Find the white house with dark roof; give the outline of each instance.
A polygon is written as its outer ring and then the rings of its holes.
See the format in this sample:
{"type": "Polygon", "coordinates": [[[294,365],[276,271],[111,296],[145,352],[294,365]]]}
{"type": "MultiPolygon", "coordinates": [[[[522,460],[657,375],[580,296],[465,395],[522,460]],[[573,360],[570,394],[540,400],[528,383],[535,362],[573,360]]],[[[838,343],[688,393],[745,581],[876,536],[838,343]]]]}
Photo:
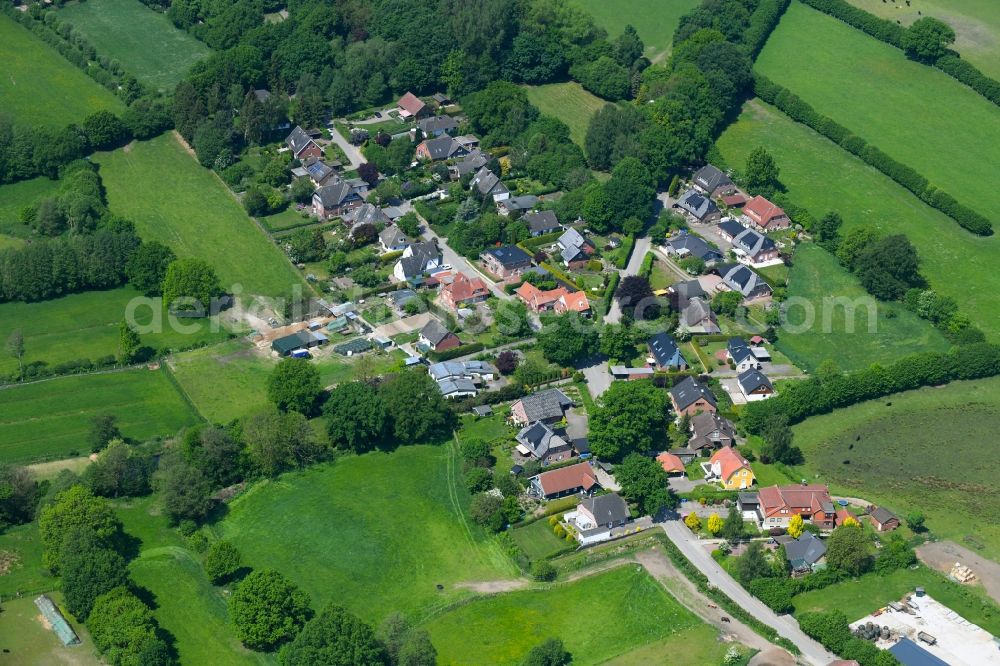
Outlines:
{"type": "Polygon", "coordinates": [[[532,457],[545,464],[567,460],[573,456],[572,445],[559,435],[548,425],[540,421],[536,421],[520,430],[515,438],[518,443],[516,448],[523,456],[532,457]]]}
{"type": "Polygon", "coordinates": [[[737,383],[743,395],[748,402],[753,402],[767,399],[775,396],[775,390],[771,382],[763,373],[756,369],[750,369],[737,375],[737,383]]]}
{"type": "Polygon", "coordinates": [[[483,198],[490,197],[495,202],[501,201],[510,197],[510,191],[494,173],[484,166],[476,174],[470,182],[470,188],[475,189],[483,198]]]}
{"type": "Polygon", "coordinates": [[[498,214],[505,217],[530,211],[536,206],[539,200],[535,195],[521,195],[519,196],[512,196],[506,199],[496,202],[496,206],[498,214]]]}
{"type": "Polygon", "coordinates": [[[630,518],[630,513],[626,502],[616,492],[608,494],[585,498],[577,505],[576,510],[564,515],[563,520],[573,526],[576,538],[583,546],[608,540],[623,533],[630,518]]]}
{"type": "Polygon", "coordinates": [[[770,285],[761,277],[747,266],[742,264],[724,264],[713,267],[720,277],[724,285],[730,290],[738,292],[748,301],[770,297],[772,293],[770,285]]]}
{"type": "Polygon", "coordinates": [[[734,365],[737,373],[742,373],[754,369],[759,370],[762,366],[761,362],[753,352],[751,348],[742,338],[732,337],[727,341],[727,356],[734,365]]]}
{"type": "Polygon", "coordinates": [[[418,121],[417,126],[426,137],[437,137],[454,132],[459,126],[458,122],[450,116],[445,115],[424,118],[418,121]]]}
{"type": "Polygon", "coordinates": [[[411,244],[406,235],[395,225],[390,225],[379,233],[379,242],[382,253],[387,253],[399,251],[403,251],[411,244]]]}
{"type": "Polygon", "coordinates": [[[732,238],[732,248],[739,261],[757,268],[783,264],[783,260],[779,256],[779,250],[776,244],[770,238],[754,229],[745,228],[732,238]]]}
{"type": "Polygon", "coordinates": [[[393,271],[393,277],[400,282],[414,279],[441,265],[442,261],[442,255],[440,249],[434,241],[412,243],[404,249],[402,257],[395,263],[393,271]]]}

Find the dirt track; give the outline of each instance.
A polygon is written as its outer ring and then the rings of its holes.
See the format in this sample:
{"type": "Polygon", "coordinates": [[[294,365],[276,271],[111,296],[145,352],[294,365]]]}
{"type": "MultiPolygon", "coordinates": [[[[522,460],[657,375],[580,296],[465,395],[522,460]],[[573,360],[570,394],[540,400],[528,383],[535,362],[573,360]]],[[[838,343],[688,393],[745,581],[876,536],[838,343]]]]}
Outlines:
{"type": "Polygon", "coordinates": [[[973,584],[981,584],[989,596],[1000,604],[1000,564],[984,557],[951,541],[936,542],[924,544],[916,548],[917,557],[930,567],[934,568],[947,574],[957,561],[969,567],[977,577],[979,582],[973,584]]]}

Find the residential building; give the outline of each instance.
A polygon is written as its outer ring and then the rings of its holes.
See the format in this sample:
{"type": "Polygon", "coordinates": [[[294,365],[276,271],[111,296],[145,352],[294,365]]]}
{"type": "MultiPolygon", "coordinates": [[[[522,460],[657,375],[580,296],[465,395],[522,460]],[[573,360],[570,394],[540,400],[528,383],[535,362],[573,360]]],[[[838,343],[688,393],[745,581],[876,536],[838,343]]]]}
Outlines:
{"type": "Polygon", "coordinates": [[[654,335],[648,342],[648,347],[655,367],[660,370],[677,371],[683,371],[689,367],[673,337],[664,331],[654,335]]]}
{"type": "Polygon", "coordinates": [[[875,506],[869,513],[869,519],[875,529],[880,532],[886,532],[894,530],[900,526],[900,521],[897,516],[883,507],[875,506]]]}
{"type": "Polygon", "coordinates": [[[567,523],[573,526],[576,538],[583,546],[608,540],[622,533],[622,529],[629,522],[630,514],[626,503],[616,492],[604,495],[586,498],[578,504],[575,511],[567,513],[563,518],[567,523]]]}
{"type": "Polygon", "coordinates": [[[470,174],[474,174],[485,166],[489,160],[489,155],[477,150],[460,159],[454,163],[448,166],[450,180],[459,180],[463,177],[470,174]]]}
{"type": "Polygon", "coordinates": [[[592,243],[588,240],[574,228],[568,228],[559,238],[556,244],[560,251],[560,255],[564,265],[573,270],[579,270],[585,267],[595,249],[592,243]]]}
{"type": "Polygon", "coordinates": [[[364,201],[358,188],[347,181],[338,178],[315,190],[313,195],[312,204],[312,212],[321,218],[326,219],[338,216],[342,216],[362,206],[364,201]]]}
{"type": "Polygon", "coordinates": [[[763,234],[753,229],[745,228],[732,238],[732,248],[739,261],[755,267],[763,267],[783,263],[779,256],[778,246],[769,238],[763,234]]]}
{"type": "Polygon", "coordinates": [[[438,267],[442,264],[442,254],[435,241],[413,242],[403,250],[403,254],[394,266],[393,275],[397,281],[405,281],[414,279],[419,277],[428,271],[438,267]]]}
{"type": "Polygon", "coordinates": [[[387,226],[393,223],[381,208],[371,203],[363,203],[363,204],[343,215],[345,224],[352,227],[366,224],[387,226]]]}
{"type": "Polygon", "coordinates": [[[731,337],[727,343],[727,357],[733,364],[737,373],[742,373],[752,369],[760,369],[762,365],[753,352],[743,339],[736,337],[731,337]]]}
{"type": "Polygon", "coordinates": [[[512,403],[510,419],[516,425],[523,426],[538,421],[550,424],[564,419],[564,411],[572,405],[572,401],[559,389],[548,389],[524,397],[512,403]]]}
{"type": "Polygon", "coordinates": [[[499,215],[506,217],[523,213],[526,211],[530,211],[538,204],[539,198],[533,195],[521,195],[519,196],[512,196],[506,199],[496,202],[497,211],[499,215]]]}
{"type": "Polygon", "coordinates": [[[689,416],[693,416],[699,413],[713,413],[717,411],[717,402],[713,393],[699,381],[689,376],[677,383],[670,391],[671,402],[675,413],[679,416],[685,414],[689,416]]]}
{"type": "Polygon", "coordinates": [[[684,463],[678,455],[670,452],[662,452],[656,457],[656,461],[660,463],[663,469],[667,474],[674,475],[682,475],[686,472],[684,463]]]}
{"type": "Polygon", "coordinates": [[[572,458],[573,453],[571,444],[559,435],[550,427],[546,424],[541,422],[535,422],[519,430],[515,438],[518,443],[517,448],[518,452],[527,457],[533,457],[544,464],[548,464],[572,458]]]}
{"type": "Polygon", "coordinates": [[[561,286],[551,290],[541,290],[529,282],[523,282],[514,293],[531,311],[538,313],[546,311],[553,311],[560,313],[571,311],[582,313],[589,313],[590,305],[586,296],[582,291],[572,292],[561,286]]]}
{"type": "Polygon", "coordinates": [[[321,146],[317,143],[313,137],[299,126],[296,126],[286,138],[285,143],[295,159],[303,160],[310,157],[315,158],[321,158],[324,154],[321,146]]]}
{"type": "Polygon", "coordinates": [[[790,565],[793,575],[799,575],[811,572],[819,568],[825,558],[827,549],[822,540],[811,532],[805,531],[797,539],[789,536],[777,537],[776,541],[784,547],[785,556],[790,565]]]}
{"type": "Polygon", "coordinates": [[[741,392],[748,402],[753,402],[767,399],[775,395],[775,390],[769,379],[757,369],[750,369],[737,375],[737,382],[741,392]]]}
{"type": "Polygon", "coordinates": [[[696,235],[682,231],[667,240],[665,248],[667,253],[680,259],[695,257],[704,261],[707,266],[722,260],[723,256],[719,250],[710,246],[705,240],[696,235]]]}
{"type": "Polygon", "coordinates": [[[428,349],[439,352],[458,347],[462,344],[458,336],[445,328],[441,323],[436,320],[431,320],[419,331],[418,345],[425,347],[428,349]]]}
{"type": "Polygon", "coordinates": [[[695,279],[676,283],[668,289],[672,307],[680,311],[684,310],[693,298],[701,298],[708,301],[707,295],[699,280],[695,279]]]}
{"type": "Polygon", "coordinates": [[[734,186],[732,180],[723,172],[711,164],[707,164],[696,172],[692,179],[692,184],[702,193],[709,196],[714,196],[718,193],[731,190],[734,186]]]}
{"type": "Polygon", "coordinates": [[[478,385],[495,379],[498,373],[497,369],[487,362],[475,360],[468,361],[447,361],[435,363],[428,367],[428,374],[434,381],[439,382],[449,380],[466,379],[478,385]]]}
{"type": "Polygon", "coordinates": [[[586,294],[582,291],[578,291],[572,292],[566,291],[566,293],[562,294],[556,302],[554,309],[556,313],[561,314],[568,312],[576,312],[585,316],[590,316],[590,304],[586,294]]]}
{"type": "Polygon", "coordinates": [[[697,451],[704,451],[733,446],[737,443],[734,425],[727,419],[714,412],[703,412],[690,418],[690,428],[692,435],[687,444],[687,448],[697,451]]]}
{"type": "Polygon", "coordinates": [[[431,115],[431,109],[419,98],[410,92],[407,92],[398,100],[397,105],[400,117],[405,120],[414,119],[418,120],[431,115]]]}
{"type": "Polygon", "coordinates": [[[435,138],[426,139],[417,145],[415,152],[416,159],[420,160],[437,161],[460,158],[471,155],[470,142],[444,134],[435,138]]]}
{"type": "Polygon", "coordinates": [[[743,224],[739,222],[736,218],[729,217],[722,220],[716,227],[719,235],[726,241],[732,242],[734,238],[748,228],[743,224]]]}
{"type": "Polygon", "coordinates": [[[714,453],[707,464],[703,464],[706,474],[705,481],[718,481],[724,489],[730,490],[750,488],[755,480],[754,474],[749,462],[733,447],[723,447],[714,453]]]}
{"type": "Polygon", "coordinates": [[[296,178],[301,177],[308,177],[317,188],[327,184],[332,180],[339,178],[336,168],[317,157],[310,156],[303,159],[300,167],[294,168],[291,171],[296,178]]]}
{"type": "Polygon", "coordinates": [[[552,499],[573,494],[588,494],[599,486],[596,473],[589,463],[582,462],[577,464],[536,475],[529,480],[528,494],[537,498],[552,499]]]}
{"type": "Polygon", "coordinates": [[[755,196],[743,206],[742,213],[745,220],[759,229],[766,232],[788,228],[791,221],[783,209],[761,196],[755,196]]]}
{"type": "Polygon", "coordinates": [[[528,227],[531,237],[537,237],[543,235],[560,231],[562,227],[559,222],[556,215],[553,211],[548,210],[526,213],[521,220],[526,223],[528,227]]]}
{"type": "Polygon", "coordinates": [[[773,486],[761,488],[758,493],[760,505],[759,514],[762,529],[777,527],[787,528],[792,515],[800,515],[804,521],[809,522],[824,530],[831,530],[849,516],[846,510],[836,508],[826,485],[816,484],[773,486]]]}
{"type": "Polygon", "coordinates": [[[716,221],[721,217],[721,213],[718,207],[711,198],[695,189],[690,189],[682,194],[673,205],[674,208],[680,209],[687,213],[693,221],[704,223],[710,223],[716,221]]]}
{"type": "Polygon", "coordinates": [[[755,492],[740,492],[737,496],[737,505],[742,515],[744,521],[759,523],[759,510],[760,506],[759,495],[755,492]]]}
{"type": "Polygon", "coordinates": [[[719,334],[721,330],[708,302],[699,296],[690,300],[680,313],[680,325],[681,329],[693,334],[719,334]]]}
{"type": "Polygon", "coordinates": [[[452,117],[447,115],[432,116],[421,119],[417,122],[417,126],[426,137],[439,137],[443,135],[453,133],[459,126],[458,122],[452,117]]]}
{"type": "Polygon", "coordinates": [[[475,396],[478,392],[478,387],[470,380],[461,378],[449,379],[438,382],[438,387],[443,396],[447,399],[455,399],[464,397],[475,396]]]}
{"type": "Polygon", "coordinates": [[[510,197],[510,191],[494,173],[484,166],[475,174],[470,182],[470,188],[474,188],[483,198],[490,197],[495,203],[506,199],[510,197]]]}
{"type": "Polygon", "coordinates": [[[772,293],[770,285],[761,277],[747,266],[740,264],[723,264],[715,266],[713,270],[720,276],[725,286],[730,290],[738,292],[743,296],[745,301],[753,301],[770,297],[772,293]]]}
{"type": "Polygon", "coordinates": [[[403,251],[411,244],[407,237],[396,225],[391,225],[386,227],[383,231],[379,233],[379,242],[382,253],[388,253],[392,252],[403,251]]]}
{"type": "Polygon", "coordinates": [[[453,310],[486,300],[490,294],[487,284],[479,277],[468,278],[465,274],[458,273],[451,282],[441,288],[439,299],[442,305],[453,310]]]}
{"type": "Polygon", "coordinates": [[[479,256],[487,270],[501,279],[505,279],[520,275],[533,264],[531,258],[523,249],[513,245],[506,245],[487,249],[479,256]]]}

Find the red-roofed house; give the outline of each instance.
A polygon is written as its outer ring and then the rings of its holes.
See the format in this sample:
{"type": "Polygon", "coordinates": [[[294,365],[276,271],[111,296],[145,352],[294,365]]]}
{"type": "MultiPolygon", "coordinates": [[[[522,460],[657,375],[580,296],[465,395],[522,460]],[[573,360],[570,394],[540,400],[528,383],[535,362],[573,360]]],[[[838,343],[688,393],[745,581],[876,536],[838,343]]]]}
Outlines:
{"type": "Polygon", "coordinates": [[[826,485],[819,484],[803,485],[772,486],[759,489],[759,511],[762,528],[787,527],[792,516],[798,514],[806,521],[810,522],[824,530],[831,530],[843,521],[849,514],[845,511],[837,509],[826,485]]]}
{"type": "Polygon", "coordinates": [[[488,298],[490,292],[485,282],[479,277],[470,278],[460,272],[454,278],[452,282],[441,287],[440,298],[442,304],[454,310],[467,305],[484,301],[488,298]]]}
{"type": "Polygon", "coordinates": [[[784,210],[762,196],[755,196],[743,206],[743,215],[749,222],[765,232],[786,228],[790,227],[790,220],[784,210]]]}
{"type": "Polygon", "coordinates": [[[542,290],[528,282],[523,282],[515,292],[519,299],[523,301],[529,309],[536,313],[546,311],[554,311],[561,314],[570,311],[585,313],[590,311],[589,302],[583,292],[575,292],[571,293],[562,286],[552,290],[542,290]]]}
{"type": "Polygon", "coordinates": [[[685,474],[685,468],[682,460],[677,455],[667,452],[663,452],[657,456],[656,460],[661,464],[665,472],[669,474],[685,474]]]}
{"type": "Polygon", "coordinates": [[[411,92],[407,92],[401,97],[397,103],[399,110],[400,116],[405,119],[420,119],[429,116],[431,112],[429,107],[421,100],[411,92]]]}
{"type": "Polygon", "coordinates": [[[560,314],[571,311],[585,314],[589,313],[590,309],[589,301],[583,291],[576,291],[578,292],[566,293],[560,297],[555,306],[555,311],[560,314]]]}
{"type": "Polygon", "coordinates": [[[599,485],[597,480],[596,473],[589,463],[584,462],[540,474],[531,478],[528,488],[528,494],[540,498],[551,499],[577,493],[588,493],[599,485]]]}
{"type": "Polygon", "coordinates": [[[714,453],[705,467],[707,481],[719,481],[726,490],[751,488],[755,480],[754,474],[748,461],[733,447],[724,446],[714,453]]]}

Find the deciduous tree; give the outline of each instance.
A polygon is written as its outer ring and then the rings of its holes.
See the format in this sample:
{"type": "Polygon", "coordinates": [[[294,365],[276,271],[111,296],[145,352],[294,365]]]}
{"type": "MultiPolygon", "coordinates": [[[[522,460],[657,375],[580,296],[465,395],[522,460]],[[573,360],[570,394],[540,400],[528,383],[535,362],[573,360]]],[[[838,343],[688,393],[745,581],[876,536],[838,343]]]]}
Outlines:
{"type": "Polygon", "coordinates": [[[154,476],[154,484],[159,493],[164,510],[175,522],[183,519],[200,520],[207,514],[212,504],[211,496],[212,490],[211,484],[201,470],[187,462],[180,452],[169,452],[161,457],[157,471],[154,476]]]}
{"type": "Polygon", "coordinates": [[[107,541],[97,536],[89,526],[75,526],[66,533],[59,556],[62,589],[68,610],[81,621],[85,621],[90,613],[96,598],[117,587],[128,584],[128,576],[125,562],[121,555],[107,545],[107,541]]]}
{"type": "Polygon", "coordinates": [[[281,650],[278,662],[283,666],[380,666],[389,664],[386,652],[370,626],[342,607],[330,603],[314,618],[305,624],[294,640],[281,650]]]}
{"type": "Polygon", "coordinates": [[[54,503],[43,508],[39,520],[39,530],[43,548],[42,560],[44,565],[54,572],[58,572],[60,552],[66,537],[74,528],[82,527],[90,529],[99,538],[105,540],[111,539],[119,530],[121,526],[113,510],[104,499],[95,497],[86,487],[76,485],[56,495],[54,503]]]}
{"type": "Polygon", "coordinates": [[[594,353],[598,346],[598,334],[593,324],[574,312],[568,312],[559,316],[552,322],[543,327],[537,336],[538,344],[547,360],[562,366],[567,366],[594,353]]]}
{"type": "Polygon", "coordinates": [[[267,385],[268,399],[283,412],[294,411],[308,416],[312,414],[322,389],[318,369],[308,359],[286,358],[281,360],[270,373],[267,385]]]}
{"type": "Polygon", "coordinates": [[[706,527],[710,534],[717,535],[722,529],[724,520],[716,513],[712,513],[708,519],[706,527]]]}
{"type": "Polygon", "coordinates": [[[827,562],[830,567],[842,570],[853,576],[858,576],[870,569],[872,562],[870,551],[870,542],[864,531],[858,526],[840,526],[835,529],[827,541],[827,562]]]}
{"type": "Polygon", "coordinates": [[[668,475],[659,463],[653,459],[638,453],[631,453],[615,468],[615,476],[626,498],[636,502],[641,512],[656,518],[662,511],[676,507],[678,503],[676,496],[668,489],[668,475]]]}
{"type": "Polygon", "coordinates": [[[396,440],[404,444],[428,443],[449,435],[453,421],[453,414],[448,408],[435,382],[422,369],[411,369],[394,375],[384,383],[380,391],[390,419],[393,435],[396,440]]]}
{"type": "Polygon", "coordinates": [[[804,522],[800,514],[794,514],[790,519],[787,529],[787,533],[792,537],[797,539],[801,536],[804,530],[804,522]]]}
{"type": "MultiPolygon", "coordinates": [[[[229,613],[235,627],[237,636],[245,646],[266,652],[294,639],[312,615],[309,596],[281,574],[273,570],[259,570],[251,573],[237,586],[229,600],[229,613]]],[[[322,621],[308,637],[316,636],[317,640],[337,640],[340,631],[332,631],[333,627],[322,621]]],[[[296,650],[292,650],[292,658],[284,664],[315,663],[306,661],[298,661],[295,657],[296,650]]]]}
{"type": "Polygon", "coordinates": [[[195,258],[183,258],[171,262],[167,269],[163,284],[163,295],[165,301],[172,309],[199,312],[208,315],[212,300],[222,294],[221,284],[213,268],[203,260],[195,258]]]}
{"type": "Polygon", "coordinates": [[[684,521],[686,526],[694,532],[699,532],[701,525],[701,521],[698,515],[693,510],[685,517],[684,521]]]}
{"type": "Polygon", "coordinates": [[[22,380],[24,375],[23,362],[25,351],[24,337],[21,329],[14,329],[10,334],[7,339],[5,348],[9,356],[17,360],[18,364],[18,379],[22,380]]]}
{"type": "Polygon", "coordinates": [[[932,17],[923,17],[915,21],[902,35],[902,47],[911,58],[924,61],[931,62],[947,54],[948,47],[955,42],[956,35],[953,29],[946,23],[932,17]]]}
{"type": "Polygon", "coordinates": [[[123,319],[120,323],[119,328],[119,338],[118,357],[119,363],[125,365],[134,361],[140,348],[141,342],[139,334],[136,331],[128,322],[123,319]]]}
{"type": "Polygon", "coordinates": [[[148,296],[153,296],[161,293],[168,266],[176,259],[174,252],[168,247],[157,241],[149,241],[141,244],[130,257],[125,267],[126,275],[130,284],[148,296]]]}
{"type": "Polygon", "coordinates": [[[205,571],[214,584],[224,583],[234,575],[241,568],[241,552],[229,541],[221,540],[212,544],[205,556],[204,565],[205,571]]]}
{"type": "Polygon", "coordinates": [[[566,650],[562,641],[557,638],[550,638],[531,649],[520,663],[520,666],[566,666],[572,662],[572,655],[566,650]]]}
{"type": "Polygon", "coordinates": [[[590,431],[589,444],[594,454],[604,460],[619,461],[631,453],[644,453],[653,449],[654,445],[665,436],[666,426],[667,400],[665,392],[655,387],[648,381],[614,382],[598,400],[598,404],[590,418],[590,431]]]}
{"type": "Polygon", "coordinates": [[[362,382],[348,382],[339,385],[332,391],[323,408],[331,443],[336,448],[361,453],[372,450],[381,444],[386,433],[388,422],[386,407],[379,392],[371,386],[362,382]]]}
{"type": "Polygon", "coordinates": [[[755,193],[759,193],[765,196],[770,196],[780,187],[779,176],[780,170],[770,154],[764,147],[757,147],[750,152],[746,161],[744,176],[744,183],[748,189],[755,193]]]}

